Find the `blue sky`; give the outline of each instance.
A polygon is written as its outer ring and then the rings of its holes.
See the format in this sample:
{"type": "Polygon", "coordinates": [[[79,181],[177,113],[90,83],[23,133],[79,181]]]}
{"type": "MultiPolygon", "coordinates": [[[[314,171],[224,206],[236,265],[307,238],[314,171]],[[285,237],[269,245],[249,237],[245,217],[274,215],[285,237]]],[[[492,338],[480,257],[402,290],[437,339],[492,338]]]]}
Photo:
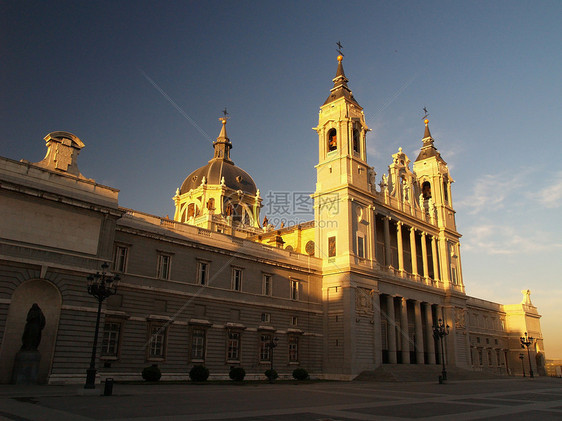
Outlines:
{"type": "Polygon", "coordinates": [[[356,99],[363,106],[369,127],[368,158],[380,177],[390,163],[390,155],[400,147],[415,160],[423,134],[422,107],[428,107],[431,132],[454,177],[453,197],[461,239],[464,280],[469,294],[504,303],[521,302],[520,290],[529,288],[542,316],[547,358],[562,357],[561,221],[562,177],[560,135],[562,131],[562,55],[560,51],[562,3],[557,1],[291,2],[175,2],[3,1],[0,25],[0,89],[0,155],[14,159],[41,160],[45,152],[43,136],[58,129],[74,133],[86,143],[79,160],[82,173],[100,183],[121,189],[120,205],[159,215],[174,215],[172,196],[185,177],[212,157],[211,141],[219,135],[221,109],[229,108],[228,134],[233,143],[232,160],[251,174],[264,196],[269,192],[314,191],[317,156],[317,110],[327,97],[336,69],[335,41],[344,44],[344,67],[356,99]]]}

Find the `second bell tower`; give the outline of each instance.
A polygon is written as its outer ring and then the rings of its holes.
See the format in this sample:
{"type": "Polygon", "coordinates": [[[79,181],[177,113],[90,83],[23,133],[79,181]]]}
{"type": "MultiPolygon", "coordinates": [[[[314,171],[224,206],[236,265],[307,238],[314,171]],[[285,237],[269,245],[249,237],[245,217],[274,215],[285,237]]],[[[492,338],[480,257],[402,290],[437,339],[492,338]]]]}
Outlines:
{"type": "Polygon", "coordinates": [[[373,171],[367,164],[366,133],[370,130],[366,124],[362,107],[357,102],[347,84],[348,80],[345,75],[342,62],[343,56],[339,54],[337,70],[329,96],[320,108],[318,126],[314,128],[318,135],[319,162],[316,166],[317,172],[316,190],[314,195],[315,207],[317,257],[325,259],[325,263],[336,263],[339,268],[350,265],[358,258],[367,258],[368,254],[366,237],[357,238],[358,228],[355,223],[358,219],[356,214],[363,212],[366,216],[366,210],[371,202],[373,171]]]}

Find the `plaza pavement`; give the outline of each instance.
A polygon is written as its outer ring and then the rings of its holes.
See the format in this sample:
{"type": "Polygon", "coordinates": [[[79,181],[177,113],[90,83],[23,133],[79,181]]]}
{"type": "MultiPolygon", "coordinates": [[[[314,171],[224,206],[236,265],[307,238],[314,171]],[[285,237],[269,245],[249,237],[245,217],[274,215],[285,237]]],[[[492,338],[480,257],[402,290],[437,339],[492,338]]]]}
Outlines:
{"type": "Polygon", "coordinates": [[[112,396],[101,396],[102,386],[93,394],[86,395],[79,385],[53,386],[22,386],[0,385],[0,419],[21,421],[34,420],[134,420],[138,421],[151,420],[175,421],[184,420],[214,420],[221,419],[254,421],[263,420],[299,421],[304,420],[324,421],[333,420],[393,420],[408,419],[431,420],[562,420],[562,379],[550,378],[508,378],[495,380],[451,381],[441,385],[436,382],[413,383],[361,382],[325,382],[296,384],[288,383],[266,384],[172,385],[168,384],[146,385],[115,384],[112,396]]]}

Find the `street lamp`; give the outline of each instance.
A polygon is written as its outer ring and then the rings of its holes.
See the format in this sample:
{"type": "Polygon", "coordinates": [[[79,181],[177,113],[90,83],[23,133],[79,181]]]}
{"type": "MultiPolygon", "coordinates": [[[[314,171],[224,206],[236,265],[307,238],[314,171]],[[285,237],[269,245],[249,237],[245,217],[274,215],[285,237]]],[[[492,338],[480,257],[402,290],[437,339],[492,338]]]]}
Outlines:
{"type": "Polygon", "coordinates": [[[444,341],[444,337],[448,335],[450,329],[448,324],[446,325],[442,319],[438,319],[438,323],[437,326],[433,326],[433,332],[435,339],[439,338],[441,342],[441,349],[442,367],[443,365],[442,374],[442,380],[447,380],[447,375],[445,361],[444,341]]]}
{"type": "Polygon", "coordinates": [[[528,335],[526,331],[524,334],[525,336],[520,337],[521,347],[523,348],[527,348],[528,357],[529,361],[529,367],[530,377],[533,378],[534,376],[532,368],[530,355],[529,346],[533,344],[534,338],[529,336],[528,335]]]}
{"type": "Polygon", "coordinates": [[[270,370],[272,370],[273,372],[274,366],[274,359],[273,361],[274,348],[276,347],[279,340],[276,336],[275,338],[271,338],[273,339],[266,345],[270,348],[270,370]]]}
{"type": "Polygon", "coordinates": [[[523,377],[526,377],[525,373],[524,364],[524,354],[522,353],[519,354],[519,359],[521,360],[523,375],[523,377]]]}
{"type": "Polygon", "coordinates": [[[117,290],[116,284],[120,279],[118,275],[112,276],[114,277],[106,275],[106,270],[109,266],[106,262],[101,265],[102,270],[101,275],[98,271],[95,275],[90,275],[87,277],[88,283],[87,288],[87,292],[98,300],[98,307],[93,346],[91,356],[90,366],[87,372],[86,382],[84,388],[87,389],[95,389],[96,368],[95,368],[98,337],[102,302],[110,296],[115,294],[117,290]]]}

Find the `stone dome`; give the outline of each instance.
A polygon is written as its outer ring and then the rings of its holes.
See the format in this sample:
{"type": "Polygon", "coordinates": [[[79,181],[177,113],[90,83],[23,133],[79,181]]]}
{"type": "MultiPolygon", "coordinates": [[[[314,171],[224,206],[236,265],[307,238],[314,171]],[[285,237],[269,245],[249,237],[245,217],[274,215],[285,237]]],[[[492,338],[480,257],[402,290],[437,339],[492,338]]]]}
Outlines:
{"type": "Polygon", "coordinates": [[[224,185],[229,188],[237,191],[239,190],[252,195],[256,195],[257,189],[255,183],[248,173],[235,165],[230,159],[230,151],[232,145],[226,134],[226,127],[227,117],[220,119],[222,123],[222,128],[218,138],[213,144],[214,150],[214,157],[204,166],[191,173],[184,181],[180,189],[180,194],[184,194],[200,186],[204,177],[206,185],[220,185],[224,177],[224,185]]]}
{"type": "Polygon", "coordinates": [[[183,182],[180,189],[180,195],[200,186],[204,176],[208,185],[220,185],[224,176],[224,183],[226,187],[236,190],[240,190],[255,196],[257,188],[251,176],[245,171],[232,163],[222,159],[212,159],[208,164],[192,172],[183,182]]]}

